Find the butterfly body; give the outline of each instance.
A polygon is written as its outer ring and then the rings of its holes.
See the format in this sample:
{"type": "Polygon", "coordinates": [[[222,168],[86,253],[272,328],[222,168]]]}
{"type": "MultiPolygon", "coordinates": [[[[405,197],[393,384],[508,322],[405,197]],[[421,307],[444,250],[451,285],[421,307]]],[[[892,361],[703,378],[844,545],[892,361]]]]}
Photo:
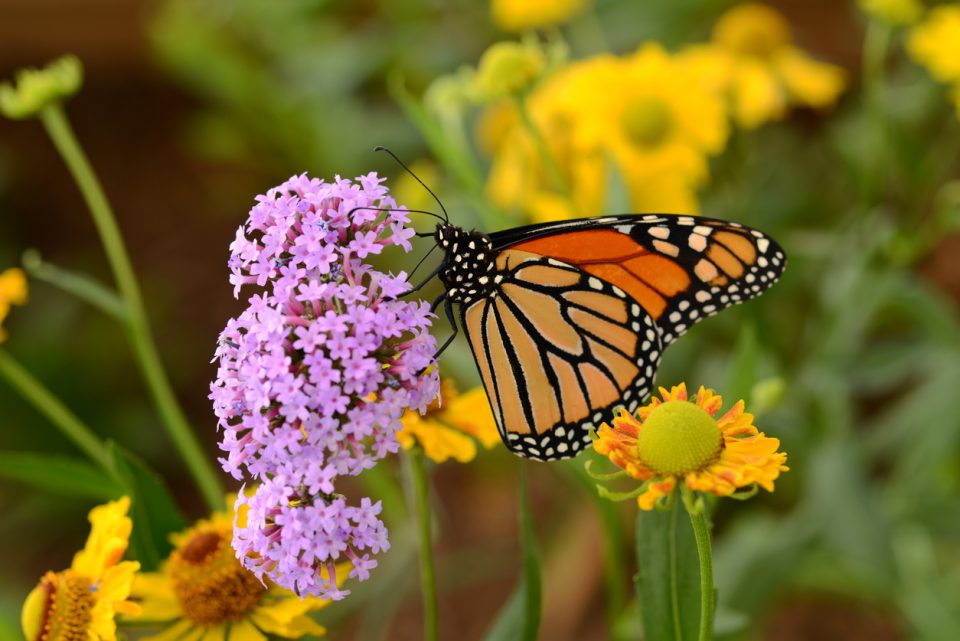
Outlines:
{"type": "Polygon", "coordinates": [[[700,217],[665,215],[621,215],[528,226],[489,234],[461,229],[447,223],[438,226],[433,238],[445,253],[439,272],[449,317],[453,320],[451,303],[460,305],[460,326],[466,333],[504,443],[517,454],[541,460],[572,457],[590,445],[590,433],[622,406],[632,412],[649,395],[663,350],[692,325],[726,307],[759,295],[778,279],[786,260],[778,244],[761,232],[730,222],[700,217]]]}

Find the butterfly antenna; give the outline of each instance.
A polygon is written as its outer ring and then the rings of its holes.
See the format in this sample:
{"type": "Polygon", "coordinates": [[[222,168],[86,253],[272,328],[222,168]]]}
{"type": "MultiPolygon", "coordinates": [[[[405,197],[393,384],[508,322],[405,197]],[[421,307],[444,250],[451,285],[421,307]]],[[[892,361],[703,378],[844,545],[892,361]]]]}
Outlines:
{"type": "Polygon", "coordinates": [[[381,146],[375,147],[375,151],[382,151],[388,154],[408,173],[431,195],[438,204],[444,215],[444,219],[449,225],[449,216],[444,206],[436,194],[406,165],[390,150],[388,148],[381,146]]]}
{"type": "MultiPolygon", "coordinates": [[[[444,218],[437,214],[429,211],[416,209],[398,208],[375,207],[361,206],[353,208],[347,212],[347,216],[351,216],[354,212],[366,210],[368,211],[387,212],[395,211],[405,213],[419,213],[432,216],[442,221],[447,222],[444,218]]],[[[432,233],[428,233],[427,236],[433,235],[432,233]]]]}
{"type": "Polygon", "coordinates": [[[408,276],[408,280],[412,278],[413,276],[418,270],[430,255],[439,245],[434,244],[418,262],[408,276]]]}

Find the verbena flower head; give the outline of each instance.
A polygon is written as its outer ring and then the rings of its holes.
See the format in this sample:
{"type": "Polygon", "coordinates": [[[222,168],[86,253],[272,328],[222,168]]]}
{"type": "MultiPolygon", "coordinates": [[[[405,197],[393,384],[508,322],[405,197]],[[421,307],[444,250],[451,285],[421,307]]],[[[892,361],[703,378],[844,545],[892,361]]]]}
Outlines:
{"type": "Polygon", "coordinates": [[[662,400],[655,397],[634,416],[623,410],[613,421],[613,426],[602,424],[594,449],[624,470],[627,475],[644,483],[638,494],[638,506],[644,510],[652,510],[660,499],[671,494],[679,480],[691,490],[729,497],[739,489],[756,485],[773,492],[774,481],[786,468],[786,454],[778,451],[780,440],[766,436],[753,425],[753,415],[744,412],[744,401],[739,401],[728,411],[718,418],[723,398],[702,386],[693,401],[689,401],[685,385],[681,384],[669,390],[660,389],[662,400]]]}
{"type": "MultiPolygon", "coordinates": [[[[326,606],[329,601],[313,597],[303,599],[271,582],[262,582],[250,571],[242,567],[231,548],[233,520],[228,513],[214,513],[210,519],[201,520],[187,530],[172,537],[175,548],[158,572],[138,575],[133,585],[131,596],[138,600],[142,610],[139,620],[154,623],[163,628],[158,634],[143,637],[143,641],[172,641],[183,638],[203,638],[209,641],[260,641],[268,634],[296,640],[305,635],[320,636],[326,631],[307,614],[326,606]]],[[[228,502],[233,505],[235,497],[228,497],[228,502]]],[[[345,570],[338,576],[347,577],[345,570]]]]}
{"type": "Polygon", "coordinates": [[[332,184],[298,175],[259,198],[231,246],[231,278],[236,292],[249,283],[266,289],[250,298],[247,310],[227,324],[215,353],[220,362],[218,376],[210,388],[215,411],[223,430],[224,468],[240,480],[243,470],[252,475],[272,474],[298,456],[324,461],[334,474],[356,474],[398,447],[395,435],[404,408],[424,408],[438,394],[438,375],[428,369],[437,345],[428,331],[431,317],[428,304],[395,299],[409,288],[404,272],[397,276],[377,271],[364,260],[392,245],[410,249],[407,212],[379,210],[397,208],[373,173],[354,182],[337,178],[332,184]]]}
{"type": "Polygon", "coordinates": [[[391,245],[410,250],[408,213],[398,208],[374,173],[351,181],[337,177],[332,183],[297,175],[259,198],[231,246],[231,280],[238,295],[244,286],[259,288],[242,314],[228,322],[215,353],[220,365],[210,393],[222,432],[223,467],[239,479],[254,477],[260,482],[253,497],[237,499],[249,509],[250,519],[235,529],[232,540],[239,559],[250,570],[296,592],[340,599],[334,564],[348,559],[354,565],[350,575],[363,580],[376,562],[370,555],[388,548],[386,529],[376,516],[380,505],[365,498],[354,508],[333,490],[337,476],[358,474],[397,449],[401,415],[408,407],[424,410],[439,392],[439,379],[432,362],[437,345],[428,331],[432,317],[427,304],[396,299],[410,287],[405,276],[376,271],[366,260],[391,245]]]}
{"type": "Polygon", "coordinates": [[[126,551],[132,527],[131,519],[126,515],[130,504],[129,498],[123,498],[95,508],[89,513],[91,531],[83,549],[75,555],[70,568],[59,572],[48,572],[31,592],[24,603],[22,615],[23,632],[27,641],[117,641],[115,616],[119,613],[133,615],[139,613],[139,606],[127,600],[135,574],[141,565],[137,562],[120,560],[126,551]]]}
{"type": "Polygon", "coordinates": [[[27,301],[28,293],[27,280],[23,270],[16,268],[9,268],[0,273],[0,344],[6,339],[6,333],[1,325],[7,316],[12,305],[24,305],[27,301]]]}
{"type": "Polygon", "coordinates": [[[486,392],[478,386],[460,395],[451,379],[444,379],[441,384],[441,395],[427,409],[426,414],[407,410],[402,418],[403,428],[398,435],[402,447],[407,450],[420,445],[426,457],[438,463],[442,463],[451,458],[463,463],[473,460],[477,452],[476,440],[488,450],[501,441],[486,392]]]}

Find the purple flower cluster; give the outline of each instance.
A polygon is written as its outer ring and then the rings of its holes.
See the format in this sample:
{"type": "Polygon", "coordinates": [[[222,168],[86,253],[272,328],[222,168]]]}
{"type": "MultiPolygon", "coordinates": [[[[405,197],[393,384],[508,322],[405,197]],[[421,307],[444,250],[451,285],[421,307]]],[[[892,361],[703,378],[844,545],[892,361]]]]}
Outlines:
{"type": "Polygon", "coordinates": [[[348,593],[337,589],[335,563],[351,561],[350,576],[364,581],[377,562],[369,556],[389,547],[386,529],[378,517],[381,505],[364,498],[359,507],[350,506],[334,487],[337,476],[358,474],[400,447],[395,437],[405,408],[423,409],[438,395],[439,379],[432,365],[437,343],[428,332],[432,316],[426,303],[396,300],[409,286],[404,273],[394,276],[376,270],[364,260],[393,244],[410,251],[408,213],[398,208],[374,173],[349,181],[338,177],[331,183],[298,175],[259,198],[231,246],[231,280],[237,296],[244,284],[262,288],[248,300],[248,307],[222,331],[216,354],[220,366],[210,394],[222,433],[223,467],[237,479],[254,478],[260,483],[252,497],[239,496],[237,508],[245,504],[247,517],[235,527],[233,545],[242,563],[255,573],[295,592],[337,599],[348,593]]]}

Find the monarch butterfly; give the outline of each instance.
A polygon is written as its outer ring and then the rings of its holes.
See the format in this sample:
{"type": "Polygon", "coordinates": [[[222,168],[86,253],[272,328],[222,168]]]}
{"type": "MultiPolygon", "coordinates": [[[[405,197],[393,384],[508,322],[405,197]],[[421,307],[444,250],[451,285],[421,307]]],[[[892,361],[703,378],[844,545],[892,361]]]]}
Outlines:
{"type": "Polygon", "coordinates": [[[488,234],[451,225],[438,198],[444,217],[431,235],[445,256],[430,278],[438,274],[445,291],[433,302],[433,310],[442,302],[454,331],[437,353],[442,353],[459,331],[451,305],[460,305],[460,326],[466,333],[503,442],[513,453],[541,461],[573,457],[591,444],[591,432],[622,406],[632,413],[649,394],[663,350],[697,322],[725,308],[757,296],[777,282],[787,260],[781,247],[766,234],[734,222],[689,215],[629,214],[530,225],[488,234]]]}

